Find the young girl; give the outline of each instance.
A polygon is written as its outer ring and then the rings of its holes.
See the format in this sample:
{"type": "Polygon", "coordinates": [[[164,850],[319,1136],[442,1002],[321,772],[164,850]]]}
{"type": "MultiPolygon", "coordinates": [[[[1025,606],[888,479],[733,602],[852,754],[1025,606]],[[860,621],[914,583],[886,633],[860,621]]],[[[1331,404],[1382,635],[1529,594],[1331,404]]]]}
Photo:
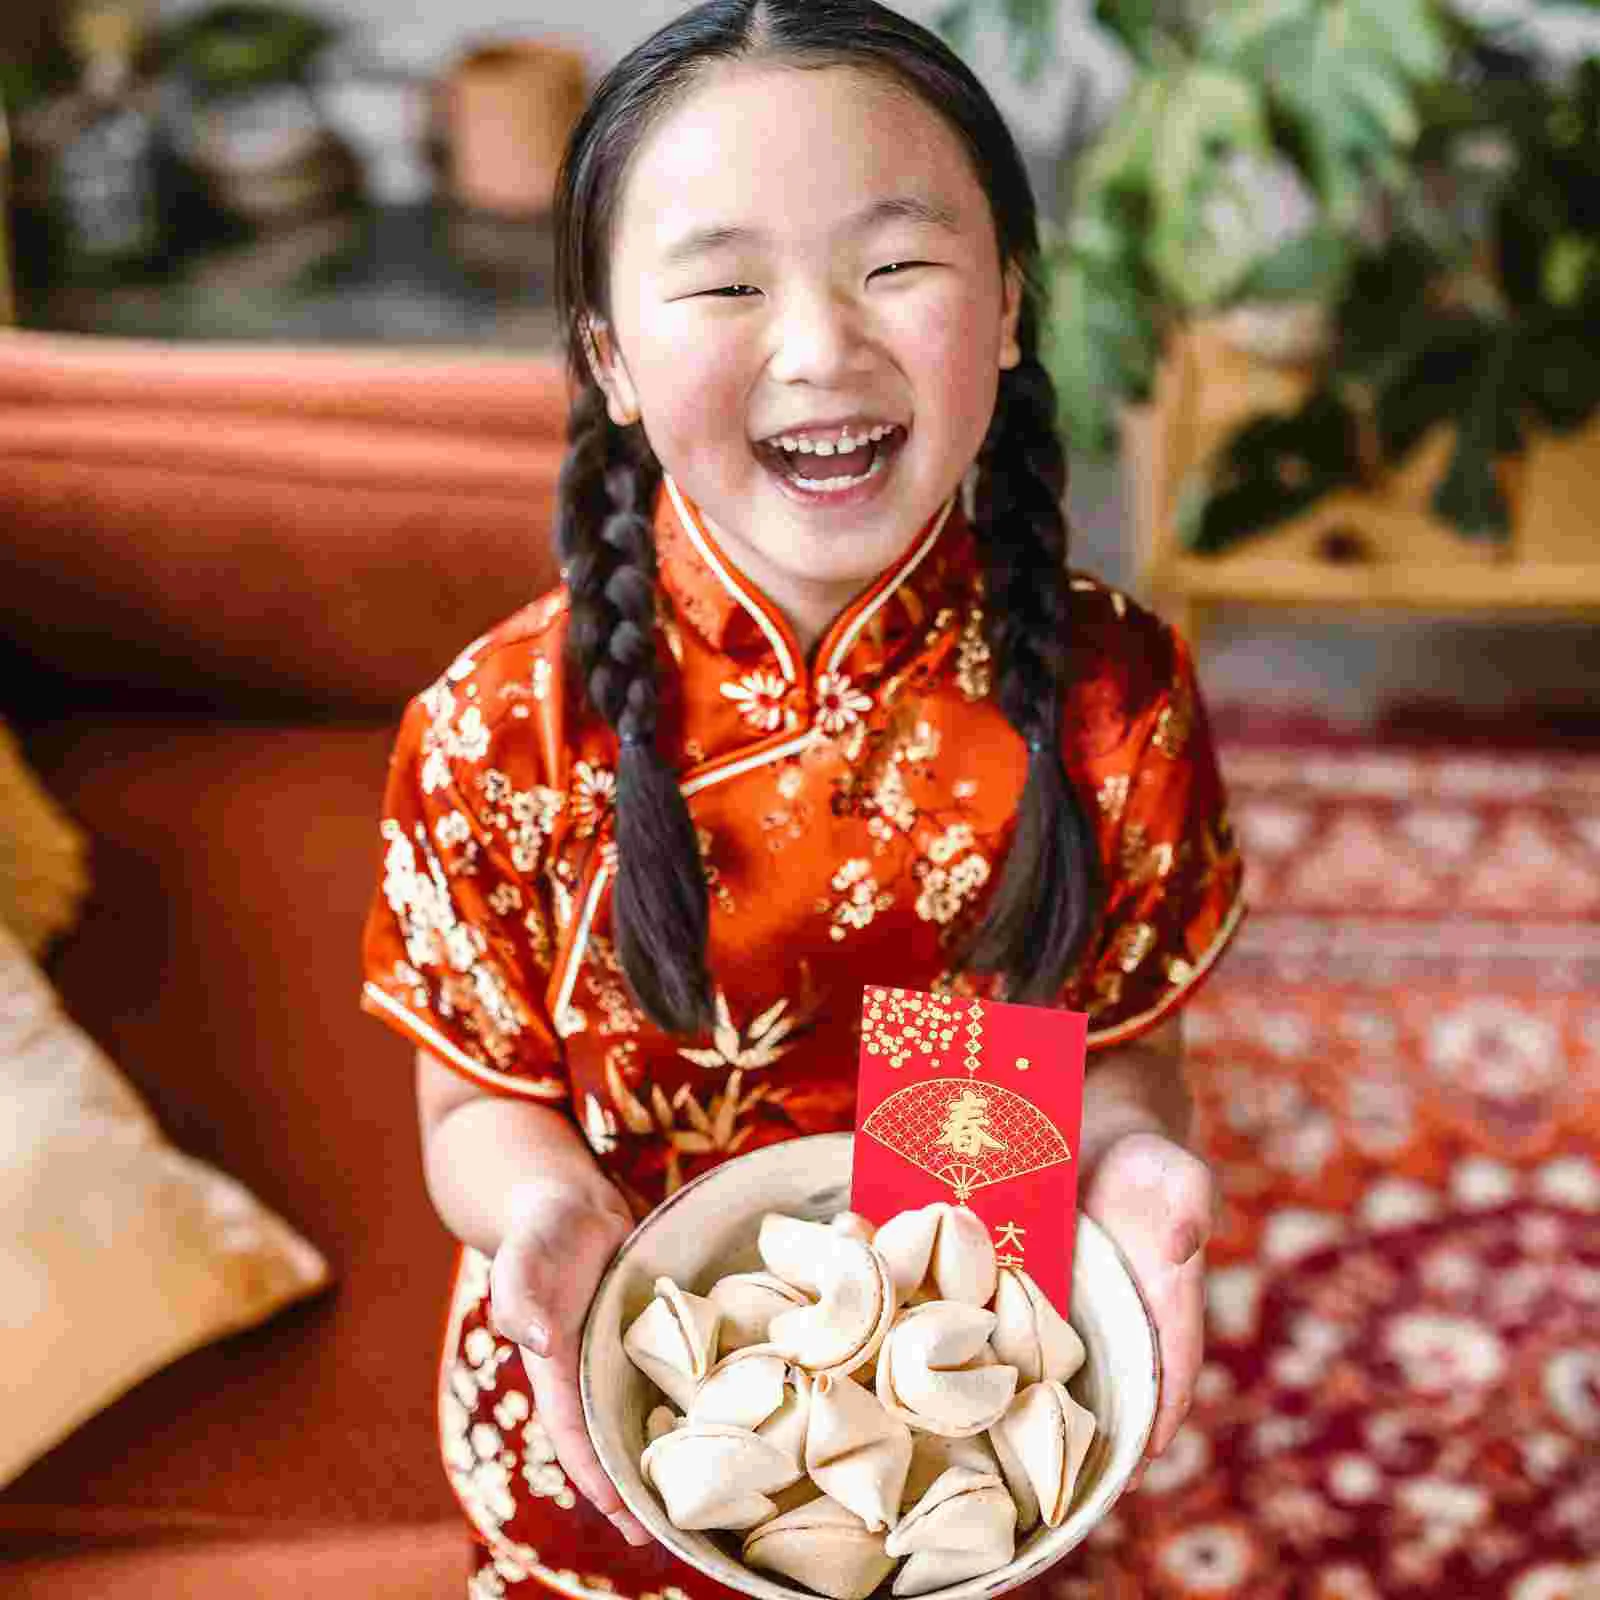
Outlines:
{"type": "Polygon", "coordinates": [[[574,1376],[582,1317],[608,1259],[635,1220],[684,1181],[738,1152],[801,1134],[850,1128],[862,984],[944,989],[1087,1010],[1091,1028],[1079,1195],[1124,1248],[1158,1323],[1164,1387],[1150,1454],[1169,1443],[1189,1403],[1201,1355],[1203,1255],[1215,1195],[1208,1169],[1182,1147],[1187,1118],[1176,1016],[1239,926],[1241,872],[1187,645],[1152,614],[1066,564],[1065,470],[1051,383],[1040,363],[1036,214],[1022,163],[999,114],[972,74],[932,34],[869,0],[714,0],[676,19],[623,60],[598,88],[570,143],[558,197],[559,287],[576,386],[556,524],[565,582],[477,642],[408,708],[395,750],[381,829],[387,852],[365,939],[365,1006],[418,1044],[417,1087],[430,1195],[462,1248],[439,1375],[443,1460],[477,1540],[474,1595],[576,1593],[601,1573],[622,1593],[716,1590],[645,1537],[598,1466],[585,1432],[574,1376]]]}

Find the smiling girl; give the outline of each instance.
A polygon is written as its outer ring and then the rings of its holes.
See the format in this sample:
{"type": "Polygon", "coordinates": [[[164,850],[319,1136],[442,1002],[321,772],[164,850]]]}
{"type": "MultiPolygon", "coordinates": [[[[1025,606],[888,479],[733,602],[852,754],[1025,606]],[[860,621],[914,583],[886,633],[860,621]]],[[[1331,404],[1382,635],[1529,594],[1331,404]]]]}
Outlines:
{"type": "Polygon", "coordinates": [[[869,0],[715,0],[678,17],[602,81],[570,141],[558,195],[559,287],[575,393],[556,524],[564,584],[479,640],[406,711],[383,811],[384,870],[366,931],[364,1006],[414,1041],[427,1182],[440,1217],[463,1244],[441,1358],[441,1449],[476,1540],[475,1595],[529,1594],[604,1572],[622,1593],[715,1588],[647,1540],[593,1457],[576,1392],[577,1337],[599,1275],[632,1222],[688,1178],[743,1149],[853,1125],[855,1034],[864,982],[1079,1008],[1091,1018],[1079,1195],[1127,1254],[1159,1327],[1164,1390],[1149,1453],[1164,1450],[1186,1413],[1201,1358],[1203,1262],[1215,1195],[1209,1170],[1189,1152],[1178,1017],[1243,917],[1240,865],[1187,644],[1156,617],[1068,564],[1054,390],[1036,354],[1042,310],[1033,197],[1010,133],[975,77],[934,35],[869,0]]]}

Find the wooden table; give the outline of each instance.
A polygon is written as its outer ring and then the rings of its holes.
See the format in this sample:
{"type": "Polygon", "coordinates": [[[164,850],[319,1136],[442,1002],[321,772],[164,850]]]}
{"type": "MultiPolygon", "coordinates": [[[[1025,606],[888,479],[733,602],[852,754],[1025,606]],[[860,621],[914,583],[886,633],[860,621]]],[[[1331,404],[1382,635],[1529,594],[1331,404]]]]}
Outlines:
{"type": "Polygon", "coordinates": [[[1126,434],[1135,561],[1141,595],[1196,644],[1217,607],[1236,605],[1290,610],[1322,620],[1418,613],[1466,617],[1600,616],[1600,417],[1570,436],[1533,435],[1526,455],[1505,480],[1513,511],[1513,535],[1505,547],[1465,539],[1430,511],[1428,500],[1447,462],[1452,437],[1437,429],[1374,491],[1331,493],[1298,516],[1213,555],[1192,555],[1180,544],[1172,511],[1187,469],[1221,444],[1237,425],[1258,410],[1290,410],[1310,388],[1310,369],[1268,365],[1233,348],[1214,325],[1199,323],[1172,341],[1150,406],[1129,418],[1126,434]],[[1331,533],[1345,533],[1356,554],[1335,561],[1320,548],[1331,533]]]}

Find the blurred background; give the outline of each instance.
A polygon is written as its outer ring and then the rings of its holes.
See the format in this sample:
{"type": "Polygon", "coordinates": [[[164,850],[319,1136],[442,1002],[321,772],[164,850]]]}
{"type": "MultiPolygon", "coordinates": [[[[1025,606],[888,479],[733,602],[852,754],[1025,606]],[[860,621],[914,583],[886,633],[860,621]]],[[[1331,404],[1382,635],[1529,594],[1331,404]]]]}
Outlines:
{"type": "MultiPolygon", "coordinates": [[[[1352,245],[1399,205],[1431,210],[1406,237],[1450,242],[1440,274],[1483,249],[1495,175],[1520,169],[1500,151],[1594,52],[1599,25],[1593,5],[1487,0],[1442,9],[1407,4],[1385,39],[1342,46],[1249,24],[1195,29],[1204,8],[1035,0],[911,0],[903,9],[956,42],[1006,113],[1036,182],[1058,311],[1050,358],[1072,447],[1079,562],[1163,605],[1206,646],[1219,693],[1294,704],[1313,696],[1335,714],[1369,721],[1392,686],[1500,710],[1530,696],[1585,701],[1600,681],[1592,630],[1547,604],[1538,633],[1504,623],[1478,594],[1403,598],[1381,624],[1345,603],[1331,631],[1311,599],[1327,593],[1325,566],[1299,591],[1292,627],[1279,607],[1237,613],[1271,586],[1163,573],[1135,487],[1151,475],[1136,449],[1128,411],[1150,400],[1165,329],[1204,316],[1231,317],[1232,346],[1291,361],[1317,346],[1357,274],[1352,245]],[[1233,94],[1276,50],[1299,78],[1253,106],[1233,94]],[[1129,129],[1166,129],[1127,166],[1129,129]],[[1220,57],[1236,75],[1213,82],[1195,68],[1220,57]],[[1495,90],[1472,115],[1462,109],[1487,82],[1495,90]],[[1172,140],[1187,139],[1193,160],[1174,160],[1172,140]],[[1531,84],[1543,100],[1514,105],[1531,84]]],[[[133,0],[12,0],[0,22],[0,90],[10,126],[10,225],[16,322],[24,328],[174,340],[554,351],[547,202],[563,139],[589,85],[677,6],[667,3],[395,5],[373,0],[300,6],[133,0]]],[[[1213,553],[1324,493],[1342,470],[1324,460],[1299,494],[1189,496],[1188,547],[1213,553]]],[[[1497,452],[1467,439],[1451,484],[1468,539],[1504,535],[1497,452]]],[[[1545,241],[1584,305],[1596,241],[1588,223],[1545,241]]],[[[1376,557],[1341,524],[1328,550],[1347,565],[1376,557]]],[[[1375,335],[1381,349],[1417,308],[1395,303],[1375,335]]],[[[1599,177],[1592,161],[1568,183],[1568,210],[1599,177]]],[[[1393,277],[1398,247],[1367,262],[1370,276],[1393,277]]],[[[1345,348],[1375,339],[1370,330],[1339,327],[1345,348]]]]}

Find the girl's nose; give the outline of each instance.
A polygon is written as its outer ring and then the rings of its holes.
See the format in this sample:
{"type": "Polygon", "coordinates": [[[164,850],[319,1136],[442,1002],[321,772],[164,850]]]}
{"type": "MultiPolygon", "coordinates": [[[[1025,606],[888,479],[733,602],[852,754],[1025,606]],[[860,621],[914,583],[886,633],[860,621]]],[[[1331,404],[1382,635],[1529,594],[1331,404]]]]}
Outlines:
{"type": "Polygon", "coordinates": [[[773,377],[780,382],[806,382],[819,386],[831,385],[861,362],[865,347],[858,311],[843,297],[824,291],[792,295],[776,320],[774,351],[770,364],[773,377]]]}

